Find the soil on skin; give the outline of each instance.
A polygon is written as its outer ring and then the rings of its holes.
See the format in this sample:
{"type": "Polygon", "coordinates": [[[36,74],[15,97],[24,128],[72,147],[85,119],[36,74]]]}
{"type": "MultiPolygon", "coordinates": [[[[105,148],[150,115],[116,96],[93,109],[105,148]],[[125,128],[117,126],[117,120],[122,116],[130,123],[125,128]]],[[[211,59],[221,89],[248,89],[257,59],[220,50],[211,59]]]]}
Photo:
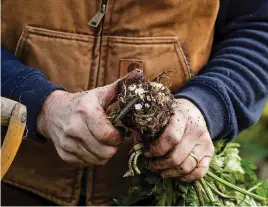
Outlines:
{"type": "Polygon", "coordinates": [[[138,78],[124,81],[120,83],[119,88],[118,100],[119,104],[118,113],[123,108],[131,101],[136,98],[139,98],[134,105],[123,118],[121,121],[127,127],[137,130],[140,134],[143,142],[153,140],[161,133],[168,123],[170,119],[170,117],[174,112],[173,106],[174,102],[174,98],[167,86],[164,85],[158,81],[154,82],[146,81],[143,76],[138,78]]]}

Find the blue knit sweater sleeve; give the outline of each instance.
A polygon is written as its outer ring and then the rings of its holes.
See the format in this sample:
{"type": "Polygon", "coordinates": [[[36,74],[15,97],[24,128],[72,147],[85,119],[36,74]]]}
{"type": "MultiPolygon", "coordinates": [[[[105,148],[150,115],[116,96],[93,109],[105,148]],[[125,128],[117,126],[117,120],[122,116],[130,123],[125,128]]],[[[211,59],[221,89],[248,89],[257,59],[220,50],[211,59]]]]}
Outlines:
{"type": "MultiPolygon", "coordinates": [[[[255,11],[244,15],[236,16],[227,22],[225,26],[220,29],[217,38],[219,41],[215,43],[212,53],[211,59],[198,76],[192,78],[176,96],[178,98],[187,98],[196,104],[200,109],[205,117],[210,133],[212,138],[216,140],[224,137],[232,139],[242,130],[252,125],[258,121],[268,96],[268,1],[263,1],[255,11]]],[[[240,1],[240,8],[237,7],[233,10],[239,11],[242,7],[246,8],[246,4],[254,1],[240,1]]],[[[250,6],[246,9],[250,10],[250,6]]]]}
{"type": "Polygon", "coordinates": [[[27,122],[26,126],[28,131],[28,137],[36,137],[36,127],[37,117],[40,110],[42,104],[48,94],[55,90],[64,90],[64,88],[53,84],[47,80],[44,74],[41,70],[34,68],[30,68],[24,65],[17,60],[16,57],[6,50],[1,47],[1,96],[14,100],[23,104],[27,107],[27,122]]]}

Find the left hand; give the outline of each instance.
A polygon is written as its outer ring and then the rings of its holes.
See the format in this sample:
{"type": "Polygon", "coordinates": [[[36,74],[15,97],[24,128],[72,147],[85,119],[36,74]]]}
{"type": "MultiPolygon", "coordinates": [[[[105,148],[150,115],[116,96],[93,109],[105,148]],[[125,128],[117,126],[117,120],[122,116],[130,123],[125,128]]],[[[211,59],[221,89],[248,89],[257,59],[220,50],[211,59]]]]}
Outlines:
{"type": "Polygon", "coordinates": [[[152,169],[159,171],[161,176],[166,178],[170,177],[178,179],[185,182],[191,182],[200,179],[205,176],[205,175],[208,170],[210,162],[214,153],[214,147],[203,116],[199,109],[191,102],[186,99],[176,99],[175,113],[171,118],[169,124],[159,138],[149,146],[149,150],[145,152],[145,156],[152,158],[150,162],[152,169]]]}

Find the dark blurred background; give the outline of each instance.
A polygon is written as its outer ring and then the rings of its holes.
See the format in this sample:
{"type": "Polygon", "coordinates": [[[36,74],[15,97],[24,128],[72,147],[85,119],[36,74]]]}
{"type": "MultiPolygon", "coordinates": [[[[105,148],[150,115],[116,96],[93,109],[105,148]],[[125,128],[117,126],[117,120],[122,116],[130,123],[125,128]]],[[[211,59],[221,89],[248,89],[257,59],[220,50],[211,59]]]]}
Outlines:
{"type": "Polygon", "coordinates": [[[242,132],[234,141],[235,141],[241,144],[240,151],[241,156],[250,159],[257,165],[258,169],[257,173],[260,178],[264,179],[268,179],[268,104],[267,104],[260,120],[257,124],[242,132]]]}

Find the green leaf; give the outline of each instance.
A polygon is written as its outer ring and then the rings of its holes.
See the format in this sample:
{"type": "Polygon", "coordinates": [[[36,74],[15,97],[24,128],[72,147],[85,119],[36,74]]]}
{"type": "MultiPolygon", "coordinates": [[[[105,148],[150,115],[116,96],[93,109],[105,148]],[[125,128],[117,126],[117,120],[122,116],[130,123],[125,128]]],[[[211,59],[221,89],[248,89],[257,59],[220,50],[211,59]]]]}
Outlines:
{"type": "MultiPolygon", "coordinates": [[[[182,183],[175,179],[163,179],[157,174],[153,172],[149,169],[145,169],[143,172],[142,180],[140,184],[130,188],[127,194],[122,195],[115,199],[114,200],[117,205],[131,205],[141,200],[149,195],[153,196],[152,201],[149,205],[169,206],[179,205],[194,206],[199,206],[199,201],[192,183],[186,184],[187,183],[182,183]]],[[[248,159],[240,159],[238,147],[241,145],[232,142],[227,144],[224,146],[222,141],[218,146],[221,148],[211,161],[210,170],[212,172],[219,177],[224,180],[246,190],[251,188],[261,181],[257,180],[256,171],[256,166],[248,159]]],[[[226,186],[226,184],[222,184],[219,180],[206,175],[205,178],[206,182],[210,184],[213,195],[215,201],[214,205],[239,206],[254,206],[264,204],[256,201],[250,197],[238,192],[232,188],[226,186]],[[232,200],[234,196],[236,200],[232,200]],[[212,190],[214,187],[215,191],[212,190]]],[[[255,193],[259,196],[266,198],[268,197],[268,180],[261,182],[261,185],[251,193],[255,193]]],[[[202,190],[202,194],[206,205],[210,205],[210,201],[203,188],[202,190]]]]}
{"type": "Polygon", "coordinates": [[[264,180],[260,186],[256,189],[256,193],[261,196],[267,198],[268,198],[268,180],[264,180]]]}

